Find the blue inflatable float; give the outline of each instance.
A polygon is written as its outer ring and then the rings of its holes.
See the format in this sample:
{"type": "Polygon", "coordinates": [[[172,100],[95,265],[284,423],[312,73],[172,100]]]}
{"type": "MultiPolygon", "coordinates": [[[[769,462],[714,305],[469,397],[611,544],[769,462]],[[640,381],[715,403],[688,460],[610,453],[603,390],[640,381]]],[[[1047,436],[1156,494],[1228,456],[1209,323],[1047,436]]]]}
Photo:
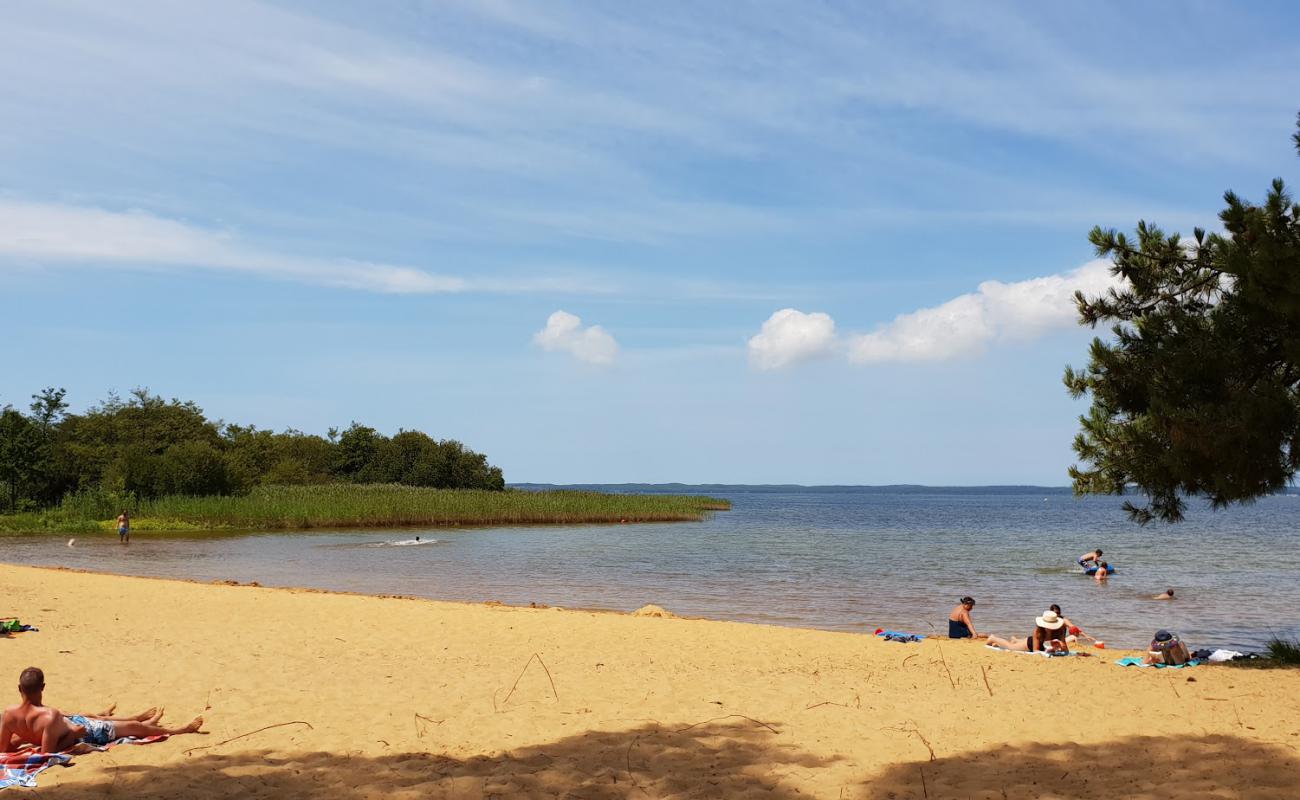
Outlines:
{"type": "MultiPolygon", "coordinates": [[[[1087,567],[1084,571],[1086,575],[1091,576],[1095,575],[1099,567],[1094,566],[1092,567],[1087,567]]],[[[1108,565],[1108,574],[1112,575],[1117,573],[1117,568],[1113,565],[1108,565]]]]}

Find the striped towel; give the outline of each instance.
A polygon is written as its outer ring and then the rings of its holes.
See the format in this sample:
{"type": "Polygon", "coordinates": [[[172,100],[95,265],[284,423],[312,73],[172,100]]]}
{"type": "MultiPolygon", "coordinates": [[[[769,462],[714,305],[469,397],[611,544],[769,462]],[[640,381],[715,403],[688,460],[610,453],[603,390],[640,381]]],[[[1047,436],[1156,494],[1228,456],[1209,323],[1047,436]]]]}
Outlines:
{"type": "MultiPolygon", "coordinates": [[[[12,787],[36,788],[36,776],[52,766],[71,766],[73,755],[66,753],[44,753],[31,750],[25,750],[20,752],[0,754],[0,790],[12,787]]],[[[122,738],[103,746],[91,747],[97,751],[103,751],[120,744],[145,744],[166,740],[168,736],[155,736],[142,738],[122,738]]]]}

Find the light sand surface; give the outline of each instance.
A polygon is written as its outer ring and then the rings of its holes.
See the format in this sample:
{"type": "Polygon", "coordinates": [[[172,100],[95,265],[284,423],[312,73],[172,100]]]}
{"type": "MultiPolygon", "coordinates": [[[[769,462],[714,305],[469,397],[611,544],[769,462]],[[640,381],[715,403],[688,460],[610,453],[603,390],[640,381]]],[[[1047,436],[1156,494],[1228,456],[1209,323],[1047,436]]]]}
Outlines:
{"type": "MultiPolygon", "coordinates": [[[[1094,651],[1101,657],[1057,659],[994,652],[976,643],[934,639],[902,645],[857,635],[708,621],[448,603],[156,580],[0,565],[0,616],[16,615],[42,630],[0,641],[0,678],[10,688],[24,666],[41,666],[47,675],[46,702],[67,711],[88,711],[115,701],[123,712],[161,704],[174,724],[204,713],[210,733],[78,757],[74,767],[50,769],[39,778],[41,798],[265,798],[624,797],[1029,798],[1297,797],[1300,793],[1300,672],[1212,666],[1181,670],[1119,668],[1114,651],[1094,651]],[[260,727],[289,724],[223,743],[260,727]]],[[[4,689],[6,704],[16,702],[16,688],[4,689]]]]}

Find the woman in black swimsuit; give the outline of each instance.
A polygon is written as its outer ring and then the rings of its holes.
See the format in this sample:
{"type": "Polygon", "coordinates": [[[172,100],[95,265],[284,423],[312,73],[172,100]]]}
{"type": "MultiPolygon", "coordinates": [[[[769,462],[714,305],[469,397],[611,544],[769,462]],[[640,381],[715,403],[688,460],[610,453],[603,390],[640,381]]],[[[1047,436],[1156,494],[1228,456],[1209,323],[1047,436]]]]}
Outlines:
{"type": "Polygon", "coordinates": [[[985,636],[975,631],[971,617],[971,613],[976,601],[971,597],[967,596],[962,598],[950,614],[949,623],[949,638],[953,639],[972,638],[985,638],[985,636]]]}

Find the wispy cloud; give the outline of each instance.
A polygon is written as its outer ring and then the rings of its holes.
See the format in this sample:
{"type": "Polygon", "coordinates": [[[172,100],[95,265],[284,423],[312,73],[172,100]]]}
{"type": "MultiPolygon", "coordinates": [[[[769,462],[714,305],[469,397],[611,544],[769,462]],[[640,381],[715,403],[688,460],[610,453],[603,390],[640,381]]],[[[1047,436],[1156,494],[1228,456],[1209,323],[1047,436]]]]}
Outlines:
{"type": "Polygon", "coordinates": [[[138,211],[112,211],[99,208],[0,200],[0,270],[6,262],[20,261],[40,265],[72,265],[120,268],[198,268],[239,272],[266,278],[382,293],[415,294],[474,292],[547,292],[586,293],[591,290],[584,283],[543,276],[524,278],[469,278],[435,273],[413,267],[346,259],[308,258],[250,244],[231,232],[210,229],[138,211]]]}
{"type": "Polygon", "coordinates": [[[602,366],[613,365],[619,351],[618,344],[612,335],[598,325],[582,326],[582,318],[562,310],[557,310],[549,316],[545,327],[533,335],[533,342],[547,351],[567,352],[582,362],[602,366]]]}
{"type": "Polygon", "coordinates": [[[1095,260],[1067,272],[1015,282],[985,281],[975,292],[964,294],[938,305],[902,314],[871,332],[837,337],[833,319],[825,313],[805,313],[789,308],[775,312],[749,342],[750,363],[758,369],[773,370],[839,352],[856,364],[935,362],[975,356],[996,342],[1030,341],[1054,331],[1071,328],[1077,323],[1073,295],[1077,290],[1093,296],[1118,285],[1107,261],[1095,260]]]}
{"type": "Polygon", "coordinates": [[[1227,157],[1256,158],[1259,141],[1293,112],[1273,116],[1288,83],[1300,82],[1300,60],[1266,51],[1231,64],[1179,63],[1135,71],[1122,31],[1108,32],[1105,58],[1051,21],[1069,11],[966,10],[961,4],[840,9],[828,4],[746,6],[746,12],[693,8],[689,17],[630,5],[542,5],[495,1],[365,13],[305,6],[298,11],[247,0],[184,8],[147,0],[129,7],[78,1],[18,6],[0,29],[0,133],[16,162],[43,158],[49,141],[105,171],[126,152],[135,177],[152,163],[162,175],[202,168],[235,184],[294,157],[304,144],[367,162],[389,187],[401,188],[409,205],[463,199],[457,226],[470,238],[501,234],[503,217],[515,238],[565,237],[637,242],[836,226],[840,211],[911,205],[919,216],[1052,208],[1050,217],[1013,214],[1022,225],[1043,225],[1107,202],[1076,186],[1066,193],[1004,165],[962,158],[958,144],[999,133],[1124,157],[1192,158],[1210,150],[1227,157]],[[723,189],[733,170],[760,175],[763,200],[723,189]],[[940,38],[961,46],[932,47],[940,38]]]}

